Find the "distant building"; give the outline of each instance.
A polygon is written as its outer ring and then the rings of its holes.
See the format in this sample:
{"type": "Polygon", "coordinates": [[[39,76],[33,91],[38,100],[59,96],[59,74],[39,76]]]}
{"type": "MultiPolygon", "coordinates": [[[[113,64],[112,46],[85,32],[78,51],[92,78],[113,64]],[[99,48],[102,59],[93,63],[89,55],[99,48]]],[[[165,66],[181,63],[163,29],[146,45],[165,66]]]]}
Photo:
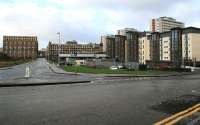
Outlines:
{"type": "Polygon", "coordinates": [[[129,32],[138,32],[137,29],[131,28],[126,28],[118,30],[117,31],[117,35],[122,35],[126,36],[126,33],[129,32]]]}
{"type": "Polygon", "coordinates": [[[46,50],[47,49],[43,48],[42,49],[38,51],[38,57],[43,58],[47,57],[46,56],[46,50]]]}
{"type": "Polygon", "coordinates": [[[87,44],[78,44],[78,42],[74,41],[69,41],[64,44],[57,44],[50,42],[49,43],[47,48],[47,52],[46,53],[48,58],[51,59],[56,60],[58,56],[58,54],[79,54],[84,53],[82,54],[98,53],[102,53],[103,49],[103,45],[101,44],[95,44],[91,43],[87,44]]]}
{"type": "Polygon", "coordinates": [[[105,35],[107,36],[102,36],[101,39],[101,43],[103,43],[103,52],[109,56],[109,58],[113,58],[111,59],[115,58],[115,36],[113,35],[105,35]]]}
{"type": "Polygon", "coordinates": [[[105,54],[99,54],[91,53],[89,54],[76,54],[78,55],[70,54],[59,54],[59,57],[62,64],[72,65],[76,64],[77,65],[85,65],[91,63],[93,63],[96,67],[96,65],[100,65],[102,62],[103,61],[107,58],[109,57],[105,54]]]}
{"type": "Polygon", "coordinates": [[[184,23],[180,22],[173,18],[169,17],[164,16],[166,17],[155,18],[157,19],[152,19],[150,23],[150,30],[153,32],[164,32],[169,31],[173,28],[179,27],[184,28],[184,23]]]}
{"type": "Polygon", "coordinates": [[[38,50],[38,41],[36,36],[3,36],[3,53],[12,58],[25,58],[23,59],[30,58],[37,58],[38,50]]]}

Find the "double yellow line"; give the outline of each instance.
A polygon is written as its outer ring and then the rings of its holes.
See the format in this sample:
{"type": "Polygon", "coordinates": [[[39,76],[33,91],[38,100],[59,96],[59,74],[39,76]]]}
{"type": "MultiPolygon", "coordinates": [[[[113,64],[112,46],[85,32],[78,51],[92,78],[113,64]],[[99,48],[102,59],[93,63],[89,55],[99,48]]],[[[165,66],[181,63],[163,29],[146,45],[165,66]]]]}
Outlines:
{"type": "Polygon", "coordinates": [[[179,121],[189,116],[190,116],[196,112],[200,111],[200,104],[198,104],[194,106],[183,111],[176,114],[165,119],[154,124],[155,125],[173,125],[179,121]]]}

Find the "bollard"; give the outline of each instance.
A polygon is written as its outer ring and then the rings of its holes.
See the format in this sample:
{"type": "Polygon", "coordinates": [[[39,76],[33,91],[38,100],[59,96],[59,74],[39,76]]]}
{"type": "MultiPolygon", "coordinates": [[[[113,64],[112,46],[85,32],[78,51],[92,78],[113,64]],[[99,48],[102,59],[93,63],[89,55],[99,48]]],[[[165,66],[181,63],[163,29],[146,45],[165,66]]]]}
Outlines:
{"type": "Polygon", "coordinates": [[[31,76],[30,66],[29,68],[27,65],[25,72],[25,76],[23,77],[27,78],[30,78],[31,76]]]}

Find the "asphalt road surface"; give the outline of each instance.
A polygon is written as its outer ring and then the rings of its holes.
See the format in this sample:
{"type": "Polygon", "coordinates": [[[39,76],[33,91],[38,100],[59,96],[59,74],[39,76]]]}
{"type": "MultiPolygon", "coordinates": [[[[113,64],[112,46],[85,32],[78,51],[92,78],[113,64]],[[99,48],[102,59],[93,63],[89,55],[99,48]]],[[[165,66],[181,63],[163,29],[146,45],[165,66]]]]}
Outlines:
{"type": "MultiPolygon", "coordinates": [[[[55,81],[55,80],[60,81],[66,80],[68,81],[76,79],[85,79],[85,75],[79,75],[63,74],[59,74],[52,72],[52,71],[49,67],[46,60],[42,58],[41,58],[34,61],[24,64],[13,66],[12,68],[5,70],[0,70],[0,80],[4,81],[6,80],[10,80],[24,78],[25,74],[26,67],[28,66],[30,69],[31,73],[31,77],[34,79],[40,80],[44,80],[55,81]]],[[[91,76],[90,78],[92,78],[91,76]]],[[[88,77],[89,79],[89,76],[88,77]]]]}
{"type": "MultiPolygon", "coordinates": [[[[186,95],[193,95],[200,96],[200,75],[187,75],[189,76],[184,76],[164,78],[148,78],[134,79],[122,78],[108,79],[100,78],[89,83],[48,86],[20,87],[0,88],[0,124],[3,125],[150,125],[164,118],[173,114],[175,112],[167,112],[180,107],[178,105],[174,105],[167,107],[170,101],[186,95]],[[162,108],[158,108],[164,103],[162,108]]],[[[42,70],[41,75],[45,74],[42,70]]]]}

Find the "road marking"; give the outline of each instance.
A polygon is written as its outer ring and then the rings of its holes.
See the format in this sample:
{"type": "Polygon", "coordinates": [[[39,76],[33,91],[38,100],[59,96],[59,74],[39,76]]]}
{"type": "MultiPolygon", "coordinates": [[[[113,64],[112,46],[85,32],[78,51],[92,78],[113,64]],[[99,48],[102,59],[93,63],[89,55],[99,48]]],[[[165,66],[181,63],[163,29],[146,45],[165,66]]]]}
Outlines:
{"type": "Polygon", "coordinates": [[[189,116],[190,116],[195,113],[199,111],[200,111],[200,104],[198,104],[194,106],[183,111],[169,117],[165,119],[154,124],[155,125],[173,125],[179,121],[189,116]]]}

